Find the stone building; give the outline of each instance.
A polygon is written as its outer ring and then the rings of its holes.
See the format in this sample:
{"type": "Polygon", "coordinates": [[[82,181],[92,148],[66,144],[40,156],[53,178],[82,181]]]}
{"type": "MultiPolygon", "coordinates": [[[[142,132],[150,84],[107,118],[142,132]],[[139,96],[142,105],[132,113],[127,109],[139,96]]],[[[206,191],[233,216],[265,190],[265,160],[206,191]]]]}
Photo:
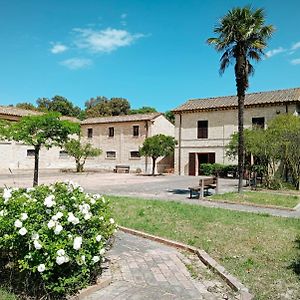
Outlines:
{"type": "MultiPolygon", "coordinates": [[[[190,100],[173,110],[175,117],[175,137],[178,142],[175,151],[175,173],[182,175],[199,175],[199,172],[201,163],[210,163],[233,164],[238,162],[229,160],[225,155],[226,146],[229,142],[232,134],[238,131],[238,123],[237,96],[227,96],[225,97],[220,97],[190,100]]],[[[269,120],[280,114],[289,113],[299,115],[300,111],[300,88],[290,89],[247,94],[245,100],[244,123],[244,128],[250,128],[255,125],[265,127],[269,120]]]]}
{"type": "MultiPolygon", "coordinates": [[[[150,172],[152,167],[152,159],[145,157],[140,157],[139,150],[146,138],[158,134],[162,134],[174,136],[174,125],[167,120],[162,113],[151,113],[147,114],[140,114],[108,117],[92,118],[87,119],[81,122],[82,136],[94,146],[102,149],[103,153],[98,157],[87,160],[87,166],[93,165],[109,170],[113,170],[116,165],[129,165],[131,171],[135,171],[150,172]]],[[[157,172],[163,172],[167,168],[173,167],[173,157],[171,158],[161,158],[157,162],[157,172]]]]}
{"type": "MultiPolygon", "coordinates": [[[[94,147],[102,148],[103,153],[99,157],[93,158],[88,158],[85,167],[91,169],[113,170],[116,165],[128,165],[131,171],[135,171],[150,172],[152,164],[150,158],[139,157],[138,151],[146,137],[149,137],[159,133],[174,136],[174,126],[161,113],[154,113],[152,114],[147,114],[94,118],[87,119],[81,122],[82,135],[85,141],[92,143],[94,147]]],[[[6,173],[10,170],[29,169],[33,169],[34,161],[34,150],[32,146],[13,141],[0,141],[0,172],[6,173]]],[[[74,158],[71,157],[62,149],[54,147],[48,150],[46,149],[41,149],[40,156],[40,168],[43,169],[53,168],[58,169],[74,169],[75,165],[74,158]]],[[[0,106],[0,119],[11,121],[17,121],[24,116],[42,114],[38,112],[11,107],[0,106]]],[[[158,162],[158,171],[161,172],[168,168],[173,167],[173,158],[161,158],[158,162]]],[[[77,118],[61,117],[71,121],[80,122],[77,118]]]]}

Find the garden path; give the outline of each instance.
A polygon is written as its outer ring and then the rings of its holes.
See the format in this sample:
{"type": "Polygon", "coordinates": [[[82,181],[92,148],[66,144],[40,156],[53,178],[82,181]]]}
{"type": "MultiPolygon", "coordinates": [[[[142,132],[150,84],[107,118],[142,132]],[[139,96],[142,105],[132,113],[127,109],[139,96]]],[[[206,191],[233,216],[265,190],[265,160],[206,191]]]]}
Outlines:
{"type": "Polygon", "coordinates": [[[164,299],[204,299],[208,300],[227,299],[238,299],[238,295],[234,294],[230,288],[219,278],[206,268],[198,259],[191,261],[192,257],[183,254],[176,249],[153,241],[122,232],[118,232],[115,243],[109,253],[108,257],[110,261],[110,269],[112,273],[113,282],[108,286],[84,298],[84,300],[99,300],[97,299],[115,300],[164,299]],[[192,264],[197,270],[192,273],[197,274],[198,278],[194,279],[187,269],[186,265],[192,264]]]}

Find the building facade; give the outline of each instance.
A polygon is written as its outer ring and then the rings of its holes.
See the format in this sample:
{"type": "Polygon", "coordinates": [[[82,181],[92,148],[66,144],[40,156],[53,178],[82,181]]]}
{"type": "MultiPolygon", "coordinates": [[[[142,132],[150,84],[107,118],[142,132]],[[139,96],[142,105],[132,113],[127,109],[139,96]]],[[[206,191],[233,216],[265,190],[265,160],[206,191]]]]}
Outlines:
{"type": "MultiPolygon", "coordinates": [[[[148,114],[95,118],[87,119],[81,122],[81,126],[83,140],[91,143],[94,147],[101,148],[102,154],[98,157],[87,159],[85,167],[91,169],[101,169],[111,171],[118,165],[128,165],[131,171],[151,172],[151,159],[139,156],[139,149],[146,137],[149,137],[159,133],[174,136],[174,126],[160,113],[153,114],[148,114]]],[[[6,173],[10,170],[33,169],[34,163],[34,150],[32,146],[13,141],[0,141],[0,173],[6,173]]],[[[74,158],[69,156],[65,150],[57,147],[49,149],[41,149],[40,154],[40,169],[75,169],[75,163],[74,158]]],[[[24,116],[42,114],[39,112],[31,111],[17,108],[0,106],[0,119],[15,122],[24,116]]],[[[162,158],[158,161],[157,168],[157,172],[163,172],[165,169],[173,166],[173,158],[162,158]]],[[[76,118],[62,117],[71,121],[80,122],[76,118]]]]}
{"type": "MultiPolygon", "coordinates": [[[[125,165],[129,166],[131,171],[136,172],[143,172],[147,173],[151,171],[152,165],[152,160],[148,157],[140,157],[139,150],[146,138],[158,134],[164,134],[174,137],[174,125],[167,120],[161,113],[152,113],[150,114],[142,114],[118,116],[111,117],[91,118],[85,120],[81,122],[82,135],[85,140],[93,144],[93,146],[101,149],[103,154],[98,157],[88,159],[87,166],[93,165],[108,170],[113,170],[116,165],[125,165]]],[[[157,172],[164,172],[165,169],[173,167],[173,158],[160,158],[157,162],[157,172]]]]}
{"type": "MultiPolygon", "coordinates": [[[[181,175],[199,175],[200,167],[202,163],[236,164],[238,162],[230,160],[226,156],[226,146],[229,142],[232,134],[238,131],[238,121],[237,100],[237,96],[229,96],[225,97],[221,97],[190,100],[172,111],[175,113],[175,137],[178,143],[175,149],[175,173],[181,175]]],[[[245,99],[244,124],[244,128],[251,128],[254,126],[260,126],[264,128],[270,120],[280,114],[289,113],[299,115],[300,111],[300,88],[266,92],[247,94],[245,99]]]]}

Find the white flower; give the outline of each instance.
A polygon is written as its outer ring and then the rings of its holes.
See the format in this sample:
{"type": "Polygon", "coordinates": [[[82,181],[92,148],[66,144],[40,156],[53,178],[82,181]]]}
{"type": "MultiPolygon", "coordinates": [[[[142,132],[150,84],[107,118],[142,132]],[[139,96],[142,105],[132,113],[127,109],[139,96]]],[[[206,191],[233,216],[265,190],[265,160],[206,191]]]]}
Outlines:
{"type": "Polygon", "coordinates": [[[76,218],[72,212],[70,213],[68,213],[68,220],[67,218],[68,222],[74,223],[73,224],[75,225],[79,223],[79,219],[77,217],[76,218]]]}
{"type": "Polygon", "coordinates": [[[100,257],[98,256],[94,256],[92,259],[93,262],[96,263],[100,260],[100,257]]]}
{"type": "Polygon", "coordinates": [[[79,192],[83,192],[84,191],[82,187],[80,185],[78,188],[79,192]]]}
{"type": "Polygon", "coordinates": [[[52,216],[52,220],[56,221],[62,217],[63,215],[63,213],[62,212],[58,212],[58,213],[55,214],[57,215],[52,216]]]}
{"type": "Polygon", "coordinates": [[[99,252],[100,255],[104,255],[106,251],[103,247],[99,252]]]}
{"type": "Polygon", "coordinates": [[[38,242],[40,241],[34,240],[34,247],[38,250],[42,248],[42,245],[38,242]]]}
{"type": "Polygon", "coordinates": [[[50,220],[47,225],[49,229],[53,228],[56,224],[53,220],[50,220]]]}
{"type": "Polygon", "coordinates": [[[110,218],[109,221],[111,224],[114,224],[115,222],[113,218],[110,218]]]}
{"type": "Polygon", "coordinates": [[[46,209],[46,213],[49,214],[51,213],[51,210],[50,209],[46,209]]]}
{"type": "Polygon", "coordinates": [[[57,251],[57,255],[60,256],[64,256],[65,254],[65,250],[64,249],[60,249],[57,251]]]}
{"type": "Polygon", "coordinates": [[[45,206],[49,208],[50,208],[56,204],[55,200],[54,202],[55,196],[53,195],[49,195],[49,196],[45,198],[44,203],[45,206]]]}
{"type": "Polygon", "coordinates": [[[56,262],[59,266],[60,265],[66,262],[66,257],[64,256],[57,256],[56,258],[56,262]]]}
{"type": "Polygon", "coordinates": [[[39,234],[36,233],[32,235],[31,239],[34,240],[38,240],[39,238],[39,234]]]}
{"type": "Polygon", "coordinates": [[[82,214],[86,214],[89,213],[90,209],[90,205],[86,203],[81,204],[83,205],[79,205],[79,210],[80,210],[82,214]]]}
{"type": "Polygon", "coordinates": [[[44,264],[40,264],[37,269],[39,273],[40,272],[41,273],[45,271],[45,265],[44,264]]]}
{"type": "Polygon", "coordinates": [[[84,217],[85,220],[89,220],[92,216],[93,215],[89,212],[85,214],[84,217]]]}
{"type": "Polygon", "coordinates": [[[102,197],[102,202],[105,203],[106,201],[104,197],[102,197]]]}
{"type": "Polygon", "coordinates": [[[27,193],[35,190],[35,188],[31,187],[29,188],[27,188],[26,191],[27,193]]]}
{"type": "Polygon", "coordinates": [[[23,224],[22,223],[19,219],[17,219],[14,224],[15,227],[20,228],[21,228],[23,224]]]}
{"type": "Polygon", "coordinates": [[[63,229],[63,227],[59,224],[57,224],[54,230],[54,232],[57,236],[63,229]]]}
{"type": "Polygon", "coordinates": [[[22,227],[19,231],[20,235],[24,236],[25,234],[26,236],[27,231],[28,230],[24,227],[22,227]]]}
{"type": "Polygon", "coordinates": [[[101,195],[99,194],[94,194],[93,198],[94,196],[94,199],[98,200],[97,199],[101,198],[101,195]]]}
{"type": "Polygon", "coordinates": [[[102,237],[101,235],[97,235],[96,237],[96,241],[99,242],[101,241],[102,237]]]}
{"type": "Polygon", "coordinates": [[[105,219],[103,218],[105,217],[101,216],[100,215],[99,220],[103,221],[105,219]]]}
{"type": "Polygon", "coordinates": [[[84,263],[86,258],[85,255],[82,255],[81,258],[84,263]]]}
{"type": "Polygon", "coordinates": [[[73,244],[73,248],[76,250],[79,250],[81,248],[82,242],[82,237],[75,237],[73,244]]]}
{"type": "Polygon", "coordinates": [[[21,216],[21,220],[23,220],[23,221],[27,219],[28,217],[27,213],[22,213],[21,216]]]}
{"type": "Polygon", "coordinates": [[[1,210],[0,212],[0,216],[4,216],[5,214],[5,210],[1,210]]]}
{"type": "Polygon", "coordinates": [[[12,190],[10,189],[4,188],[3,193],[3,197],[5,201],[4,202],[5,205],[11,197],[12,195],[12,190]]]}
{"type": "Polygon", "coordinates": [[[91,204],[95,204],[96,202],[96,200],[92,198],[90,201],[91,204]]]}

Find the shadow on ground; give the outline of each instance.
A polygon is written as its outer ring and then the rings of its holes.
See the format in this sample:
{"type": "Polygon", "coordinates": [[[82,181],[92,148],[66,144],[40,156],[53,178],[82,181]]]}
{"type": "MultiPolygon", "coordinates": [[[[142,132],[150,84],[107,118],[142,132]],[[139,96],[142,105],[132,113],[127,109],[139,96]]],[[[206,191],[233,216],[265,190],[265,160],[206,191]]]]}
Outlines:
{"type": "Polygon", "coordinates": [[[300,280],[300,236],[294,241],[295,243],[295,248],[297,249],[297,253],[298,257],[296,257],[296,258],[289,267],[289,268],[293,270],[295,274],[297,274],[300,280]]]}

